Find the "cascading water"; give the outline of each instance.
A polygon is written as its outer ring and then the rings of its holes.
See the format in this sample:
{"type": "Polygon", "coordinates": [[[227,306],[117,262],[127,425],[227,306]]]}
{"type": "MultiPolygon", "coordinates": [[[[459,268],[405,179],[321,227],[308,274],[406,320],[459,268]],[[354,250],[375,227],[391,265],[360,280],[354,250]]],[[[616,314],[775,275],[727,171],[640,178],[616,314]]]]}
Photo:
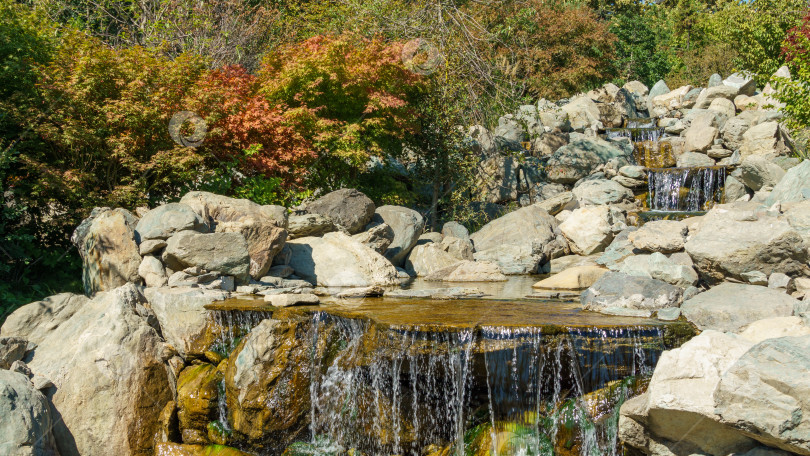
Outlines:
{"type": "Polygon", "coordinates": [[[662,167],[674,162],[671,145],[669,143],[660,141],[664,134],[664,130],[656,126],[656,119],[628,119],[627,126],[623,128],[607,129],[607,137],[612,139],[623,138],[628,138],[633,143],[634,149],[634,156],[637,164],[647,167],[662,167]]]}
{"type": "Polygon", "coordinates": [[[715,203],[722,203],[726,172],[726,167],[703,167],[701,168],[684,168],[652,169],[648,170],[648,205],[651,211],[671,212],[675,211],[684,212],[693,212],[709,210],[715,203]]]}

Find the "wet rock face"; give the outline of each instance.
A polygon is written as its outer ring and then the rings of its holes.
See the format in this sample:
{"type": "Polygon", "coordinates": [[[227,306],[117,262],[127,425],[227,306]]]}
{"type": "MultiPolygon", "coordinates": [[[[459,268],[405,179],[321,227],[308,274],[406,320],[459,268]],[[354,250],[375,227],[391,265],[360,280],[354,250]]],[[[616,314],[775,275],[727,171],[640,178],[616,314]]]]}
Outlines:
{"type": "Polygon", "coordinates": [[[372,200],[362,193],[354,189],[342,189],[327,194],[306,205],[307,212],[315,214],[319,214],[329,218],[337,224],[343,227],[351,234],[359,233],[371,220],[375,211],[375,206],[372,200]]]}
{"type": "Polygon", "coordinates": [[[204,444],[209,443],[207,426],[217,417],[218,395],[218,387],[224,375],[222,371],[210,364],[200,364],[187,367],[181,372],[177,380],[177,401],[179,426],[183,443],[190,444],[204,444]]]}
{"type": "Polygon", "coordinates": [[[124,209],[95,208],[88,218],[74,231],[71,240],[77,248],[83,261],[82,275],[85,291],[88,295],[100,291],[111,290],[130,282],[136,283],[140,281],[138,270],[141,260],[138,246],[135,239],[134,227],[136,220],[134,216],[124,209]]]}

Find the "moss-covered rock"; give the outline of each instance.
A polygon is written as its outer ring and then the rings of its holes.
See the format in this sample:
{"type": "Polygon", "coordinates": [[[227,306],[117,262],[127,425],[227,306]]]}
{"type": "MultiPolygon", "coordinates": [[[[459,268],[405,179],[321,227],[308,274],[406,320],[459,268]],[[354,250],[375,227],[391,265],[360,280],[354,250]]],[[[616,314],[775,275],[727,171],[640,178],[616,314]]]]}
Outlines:
{"type": "Polygon", "coordinates": [[[178,379],[177,384],[178,417],[182,441],[188,444],[205,444],[209,442],[207,425],[215,419],[218,402],[218,388],[223,376],[222,372],[218,370],[216,366],[209,364],[199,364],[184,368],[178,379]]]}

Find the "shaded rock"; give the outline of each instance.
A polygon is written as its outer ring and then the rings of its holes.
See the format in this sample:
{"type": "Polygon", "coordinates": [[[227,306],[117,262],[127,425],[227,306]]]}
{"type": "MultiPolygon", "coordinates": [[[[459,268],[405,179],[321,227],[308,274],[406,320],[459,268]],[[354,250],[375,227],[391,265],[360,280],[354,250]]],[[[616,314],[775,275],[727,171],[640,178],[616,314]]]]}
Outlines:
{"type": "Polygon", "coordinates": [[[628,202],[633,200],[633,194],[629,189],[614,181],[601,179],[595,179],[582,182],[573,189],[573,193],[577,200],[580,206],[595,206],[628,202]]]}
{"type": "Polygon", "coordinates": [[[549,158],[546,169],[549,181],[559,183],[573,183],[589,175],[598,167],[613,159],[617,159],[619,168],[632,163],[632,148],[628,145],[627,149],[619,149],[618,144],[595,138],[586,138],[581,136],[574,139],[567,145],[559,149],[549,158]]]}
{"type": "Polygon", "coordinates": [[[575,99],[561,108],[567,115],[570,126],[574,131],[582,132],[591,128],[598,123],[601,115],[598,105],[588,97],[583,96],[575,99]]]}
{"type": "Polygon", "coordinates": [[[223,376],[223,372],[219,371],[216,366],[205,363],[186,367],[180,373],[177,380],[177,413],[182,441],[187,444],[204,444],[209,443],[207,427],[210,422],[216,420],[218,412],[218,388],[223,376]]]}
{"type": "Polygon", "coordinates": [[[48,401],[45,396],[34,387],[26,376],[16,372],[0,369],[0,429],[0,453],[11,456],[55,456],[59,454],[56,448],[54,438],[51,430],[55,421],[52,416],[48,401]]]}
{"type": "Polygon", "coordinates": [[[468,229],[463,225],[455,221],[451,221],[444,224],[441,233],[443,237],[454,237],[459,239],[463,239],[470,240],[470,235],[468,229]]]}
{"type": "Polygon", "coordinates": [[[734,177],[729,175],[730,176],[726,176],[724,189],[726,201],[731,202],[738,200],[738,199],[748,195],[747,191],[744,184],[734,177]]]}
{"type": "Polygon", "coordinates": [[[161,258],[166,266],[174,270],[181,270],[189,267],[196,266],[209,271],[218,271],[224,274],[232,275],[244,283],[248,280],[251,264],[247,242],[242,234],[234,232],[222,232],[203,234],[191,231],[185,231],[176,234],[168,239],[166,248],[161,258]]]}
{"type": "Polygon", "coordinates": [[[235,448],[219,445],[211,445],[207,446],[197,445],[186,445],[168,442],[163,442],[156,445],[156,455],[159,456],[250,456],[250,454],[241,451],[235,448]]]}
{"type": "Polygon", "coordinates": [[[427,276],[439,270],[441,270],[458,263],[461,259],[446,251],[440,244],[435,243],[419,244],[413,248],[405,263],[405,267],[408,273],[413,276],[427,276]]]}
{"type": "Polygon", "coordinates": [[[9,337],[16,336],[38,345],[55,329],[68,320],[90,300],[86,296],[69,293],[62,293],[20,307],[7,317],[0,330],[0,337],[9,337]]]}
{"type": "Polygon", "coordinates": [[[757,191],[766,186],[773,187],[783,178],[786,173],[783,169],[766,158],[761,156],[753,155],[743,158],[740,168],[742,182],[748,187],[755,191],[757,191]]]}
{"type": "Polygon", "coordinates": [[[649,317],[655,311],[669,307],[679,307],[682,296],[682,289],[658,280],[644,277],[632,276],[616,272],[608,272],[589,288],[582,293],[580,299],[584,309],[609,314],[617,314],[649,317]]]}
{"type": "Polygon", "coordinates": [[[474,260],[474,250],[473,245],[470,239],[461,239],[447,236],[439,244],[442,249],[460,260],[474,260]]]}
{"type": "Polygon", "coordinates": [[[206,290],[198,288],[163,288],[145,289],[145,294],[152,310],[157,318],[165,341],[177,350],[180,355],[184,357],[202,356],[218,336],[209,324],[209,313],[203,306],[228,298],[227,293],[217,290],[206,290]]]}
{"type": "Polygon", "coordinates": [[[13,362],[23,359],[23,358],[28,350],[28,341],[19,337],[2,337],[0,340],[0,369],[9,369],[13,362]]]}
{"type": "Polygon", "coordinates": [[[703,278],[711,282],[721,281],[728,277],[744,280],[742,274],[751,271],[760,271],[767,275],[778,271],[792,276],[804,274],[807,269],[808,253],[800,235],[787,221],[766,214],[758,215],[745,210],[745,206],[737,205],[718,205],[706,214],[697,225],[697,233],[691,234],[685,245],[685,250],[693,260],[698,271],[703,278]]]}
{"type": "Polygon", "coordinates": [[[158,239],[152,240],[142,241],[139,245],[139,252],[141,256],[143,256],[160,251],[162,249],[166,246],[165,240],[158,239]]]}
{"type": "Polygon", "coordinates": [[[654,84],[652,88],[650,88],[648,96],[648,111],[652,114],[653,108],[652,101],[655,97],[672,92],[663,80],[660,80],[654,84]]]}
{"type": "Polygon", "coordinates": [[[303,293],[299,294],[284,294],[266,295],[264,299],[274,307],[285,307],[299,305],[316,305],[320,303],[320,299],[316,295],[309,293],[303,293]]]}
{"type": "Polygon", "coordinates": [[[370,227],[365,231],[352,236],[354,239],[378,253],[384,254],[391,244],[395,237],[394,232],[388,224],[380,223],[370,227]]]}
{"type": "Polygon", "coordinates": [[[574,194],[571,192],[566,191],[566,192],[561,193],[535,204],[538,207],[546,211],[551,215],[555,215],[559,213],[570,203],[574,200],[574,194]]]}
{"type": "Polygon", "coordinates": [[[724,85],[737,89],[738,93],[750,96],[754,95],[756,91],[756,82],[751,77],[738,73],[734,73],[722,81],[724,85]]]}
{"type": "Polygon", "coordinates": [[[506,281],[507,277],[502,273],[496,263],[485,261],[471,261],[465,260],[451,266],[437,270],[425,277],[425,280],[430,281],[463,282],[495,282],[506,281]]]}
{"type": "Polygon", "coordinates": [[[724,331],[736,332],[755,321],[771,317],[783,317],[792,315],[797,301],[783,292],[761,286],[729,283],[723,283],[684,302],[681,307],[683,315],[691,322],[702,330],[709,329],[724,331]]]}
{"type": "Polygon", "coordinates": [[[753,345],[749,342],[736,336],[708,330],[687,342],[677,349],[662,352],[646,393],[625,403],[620,409],[619,438],[629,445],[651,454],[665,454],[683,456],[694,454],[724,455],[746,451],[756,445],[753,441],[731,428],[718,422],[715,413],[714,391],[724,372],[753,345]]]}
{"type": "Polygon", "coordinates": [[[723,373],[714,393],[717,414],[721,422],[740,430],[746,435],[766,445],[799,454],[810,455],[810,421],[802,418],[810,414],[810,405],[807,400],[810,395],[810,379],[807,375],[810,364],[810,335],[765,340],[751,348],[723,373]]]}
{"type": "Polygon", "coordinates": [[[608,271],[607,269],[593,265],[585,265],[583,266],[576,266],[566,269],[559,273],[535,283],[534,288],[554,289],[577,290],[581,290],[591,286],[608,271]]]}
{"type": "Polygon", "coordinates": [[[425,222],[423,217],[417,212],[408,208],[397,206],[386,205],[377,208],[373,217],[373,221],[385,223],[392,228],[394,236],[391,243],[384,254],[394,266],[399,266],[403,264],[407,256],[418,240],[424,229],[425,222]]]}
{"type": "Polygon", "coordinates": [[[290,263],[297,275],[318,286],[337,287],[356,287],[378,285],[392,285],[398,283],[396,268],[384,257],[346,234],[337,232],[327,234],[320,238],[308,237],[293,240],[287,243],[293,252],[290,263]]]}
{"type": "Polygon", "coordinates": [[[807,199],[810,194],[810,160],[805,160],[800,164],[789,169],[778,183],[774,186],[773,190],[764,203],[769,206],[777,202],[783,202],[801,201],[807,199]]]}
{"type": "Polygon", "coordinates": [[[613,230],[614,216],[608,206],[593,206],[575,209],[571,215],[558,227],[568,240],[572,252],[582,255],[589,255],[602,251],[612,241],[614,234],[613,230]]]}
{"type": "Polygon", "coordinates": [[[626,258],[618,267],[618,271],[629,275],[647,277],[655,279],[684,288],[694,285],[698,282],[698,275],[692,267],[684,265],[677,264],[659,252],[656,252],[651,255],[637,255],[626,258]]]}
{"type": "Polygon", "coordinates": [[[753,285],[767,286],[768,282],[768,276],[760,271],[748,271],[750,272],[743,273],[742,276],[745,281],[753,285]]]}
{"type": "Polygon", "coordinates": [[[684,246],[686,235],[688,231],[687,227],[684,223],[679,221],[662,220],[660,221],[653,221],[646,223],[636,231],[628,235],[628,239],[633,245],[636,248],[653,252],[671,253],[682,250],[684,246]]]}
{"type": "Polygon", "coordinates": [[[141,261],[133,227],[136,219],[132,214],[124,209],[94,208],[89,218],[85,219],[73,233],[71,240],[78,250],[83,262],[82,275],[85,293],[89,295],[99,291],[111,290],[129,282],[139,282],[138,268],[141,261]]]}
{"type": "Polygon", "coordinates": [[[309,213],[300,215],[294,214],[290,215],[288,221],[288,229],[290,239],[311,236],[321,236],[327,233],[338,230],[334,223],[330,218],[320,214],[315,214],[309,213]]]}
{"type": "Polygon", "coordinates": [[[167,285],[168,279],[164,266],[155,256],[148,255],[144,256],[138,270],[139,275],[143,278],[146,287],[161,287],[167,285]]]}
{"type": "Polygon", "coordinates": [[[337,298],[342,298],[340,299],[349,298],[377,297],[381,297],[384,293],[384,289],[379,286],[372,286],[368,287],[364,287],[354,288],[342,291],[334,296],[337,298]]]}
{"type": "Polygon", "coordinates": [[[49,397],[61,420],[56,420],[53,431],[60,455],[97,454],[150,454],[153,450],[153,438],[158,429],[158,417],[165,404],[172,399],[172,382],[165,362],[174,354],[150,323],[150,314],[144,306],[145,300],[134,285],[128,284],[117,289],[97,295],[95,299],[86,302],[69,318],[44,333],[28,365],[34,373],[52,381],[56,389],[49,389],[49,397]]]}
{"type": "Polygon", "coordinates": [[[598,256],[596,263],[604,266],[612,270],[617,270],[621,261],[630,256],[641,252],[636,250],[629,240],[629,234],[636,231],[639,228],[631,227],[623,230],[617,235],[606,249],[603,254],[598,256]]]}
{"type": "Polygon", "coordinates": [[[190,206],[180,203],[170,203],[158,207],[147,212],[138,222],[136,226],[135,231],[139,243],[150,240],[166,240],[174,234],[181,231],[190,230],[202,232],[206,232],[208,228],[200,216],[190,206]]]}
{"type": "Polygon", "coordinates": [[[492,261],[498,264],[504,274],[524,274],[536,272],[539,266],[554,257],[563,255],[568,246],[557,230],[557,220],[538,206],[527,206],[490,222],[470,236],[477,250],[474,255],[475,261],[492,261]]]}
{"type": "Polygon", "coordinates": [[[339,225],[343,227],[351,234],[359,233],[371,220],[375,211],[375,205],[366,195],[354,189],[342,189],[329,193],[306,205],[306,210],[310,213],[323,215],[329,218],[339,225]]]}
{"type": "MultiPolygon", "coordinates": [[[[250,261],[249,270],[251,277],[256,278],[263,276],[272,265],[274,256],[280,252],[287,238],[287,212],[284,207],[271,205],[259,205],[249,200],[243,199],[236,199],[205,192],[190,192],[181,199],[181,203],[191,206],[216,233],[238,233],[242,235],[247,243],[250,261]]],[[[215,268],[206,268],[212,270],[226,271],[215,268]]],[[[231,274],[239,278],[240,274],[231,274]]]]}

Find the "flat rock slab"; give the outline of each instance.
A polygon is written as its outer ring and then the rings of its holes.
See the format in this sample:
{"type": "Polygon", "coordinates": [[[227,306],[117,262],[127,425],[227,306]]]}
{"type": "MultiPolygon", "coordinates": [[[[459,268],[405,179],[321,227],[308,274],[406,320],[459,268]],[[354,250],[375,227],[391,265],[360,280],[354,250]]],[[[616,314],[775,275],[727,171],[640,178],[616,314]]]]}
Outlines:
{"type": "Polygon", "coordinates": [[[314,294],[308,293],[304,293],[300,294],[288,294],[266,295],[264,299],[274,307],[285,307],[297,305],[316,305],[320,303],[320,298],[314,294]]]}
{"type": "Polygon", "coordinates": [[[782,291],[761,286],[729,283],[723,283],[686,301],[682,307],[683,315],[701,330],[711,329],[720,331],[737,332],[755,321],[772,317],[787,317],[793,315],[794,307],[800,302],[782,291]]]}

